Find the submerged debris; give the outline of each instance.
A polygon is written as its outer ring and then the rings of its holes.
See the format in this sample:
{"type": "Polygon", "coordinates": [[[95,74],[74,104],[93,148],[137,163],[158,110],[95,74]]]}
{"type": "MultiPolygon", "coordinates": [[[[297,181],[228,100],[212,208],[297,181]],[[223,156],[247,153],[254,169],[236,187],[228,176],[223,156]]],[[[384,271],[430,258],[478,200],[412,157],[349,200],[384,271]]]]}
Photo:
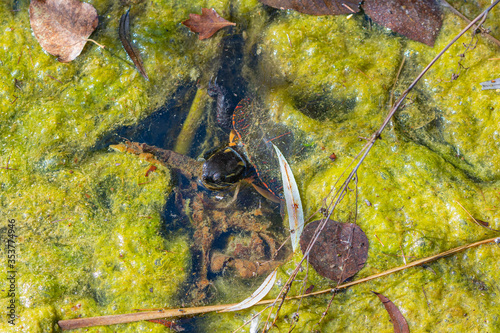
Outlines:
{"type": "Polygon", "coordinates": [[[273,210],[258,196],[252,191],[239,191],[238,198],[226,195],[222,198],[217,199],[215,194],[204,191],[199,188],[198,178],[201,172],[201,163],[187,156],[153,146],[131,142],[110,146],[116,150],[137,155],[148,162],[174,169],[189,180],[189,185],[185,187],[178,187],[174,189],[175,203],[181,213],[185,216],[190,228],[194,229],[192,250],[199,266],[196,270],[197,275],[195,301],[204,301],[209,297],[208,288],[210,286],[209,275],[222,274],[228,269],[233,270],[240,278],[250,278],[269,274],[273,270],[280,264],[285,254],[276,255],[278,242],[283,241],[284,237],[280,232],[271,231],[273,210]]]}

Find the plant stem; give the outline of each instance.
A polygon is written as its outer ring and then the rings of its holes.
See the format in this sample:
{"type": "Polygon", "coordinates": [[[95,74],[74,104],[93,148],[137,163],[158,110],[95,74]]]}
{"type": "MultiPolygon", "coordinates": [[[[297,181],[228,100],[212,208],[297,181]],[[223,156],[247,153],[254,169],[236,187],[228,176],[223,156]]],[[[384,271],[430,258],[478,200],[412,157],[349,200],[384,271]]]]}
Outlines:
{"type": "Polygon", "coordinates": [[[204,89],[197,89],[196,94],[192,103],[187,117],[180,132],[175,145],[174,151],[181,154],[187,154],[191,146],[192,141],[200,125],[202,119],[204,108],[208,96],[204,89]]]}

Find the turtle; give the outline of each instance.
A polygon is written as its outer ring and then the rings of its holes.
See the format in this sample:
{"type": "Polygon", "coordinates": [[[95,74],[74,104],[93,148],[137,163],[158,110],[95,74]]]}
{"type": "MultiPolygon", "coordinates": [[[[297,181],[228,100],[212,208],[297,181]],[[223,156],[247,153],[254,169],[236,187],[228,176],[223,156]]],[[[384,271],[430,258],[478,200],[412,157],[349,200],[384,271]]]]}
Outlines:
{"type": "Polygon", "coordinates": [[[231,117],[231,131],[229,137],[229,143],[214,151],[204,162],[201,178],[201,183],[210,190],[221,190],[226,189],[243,180],[249,181],[259,193],[271,201],[281,203],[283,195],[279,164],[272,144],[277,145],[280,150],[285,151],[292,147],[293,133],[286,127],[279,124],[272,123],[259,105],[257,99],[245,96],[236,106],[231,117]]]}

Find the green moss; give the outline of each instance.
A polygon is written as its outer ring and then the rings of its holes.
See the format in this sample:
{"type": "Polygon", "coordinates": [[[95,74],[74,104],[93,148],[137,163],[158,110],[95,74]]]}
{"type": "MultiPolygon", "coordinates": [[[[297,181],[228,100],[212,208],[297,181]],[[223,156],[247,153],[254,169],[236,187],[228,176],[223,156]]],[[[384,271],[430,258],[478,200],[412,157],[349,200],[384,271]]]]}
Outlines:
{"type": "MultiPolygon", "coordinates": [[[[415,76],[465,24],[446,10],[444,25],[434,48],[395,35],[377,26],[368,26],[362,16],[312,17],[289,11],[277,13],[265,9],[256,1],[201,1],[185,4],[178,1],[135,1],[131,11],[131,32],[151,81],[145,81],[133,66],[118,40],[118,19],[127,9],[118,2],[99,0],[90,2],[97,8],[102,23],[92,37],[107,47],[103,50],[90,42],[76,60],[64,65],[42,51],[30,30],[27,1],[19,1],[20,11],[14,13],[9,2],[0,3],[0,75],[4,78],[0,84],[0,165],[12,168],[0,170],[1,233],[8,218],[17,220],[18,248],[18,324],[12,328],[2,316],[0,331],[57,332],[56,320],[128,312],[136,308],[153,308],[178,304],[176,297],[190,270],[190,238],[179,231],[160,236],[160,213],[172,188],[169,171],[161,168],[145,177],[148,164],[126,154],[92,149],[100,139],[122,126],[137,124],[187,82],[205,81],[217,70],[212,68],[224,31],[203,42],[180,23],[203,7],[214,8],[222,15],[238,23],[237,31],[244,31],[245,53],[257,56],[257,65],[246,59],[244,76],[258,88],[274,119],[304,132],[305,144],[318,148],[309,158],[293,165],[307,215],[315,213],[339,176],[366,142],[359,137],[369,137],[386,115],[396,76],[404,56],[405,62],[392,99],[397,98],[415,76]],[[332,152],[338,156],[334,162],[328,158],[332,152]]],[[[495,78],[497,48],[481,38],[476,48],[465,55],[464,66],[470,67],[452,82],[450,74],[458,72],[458,55],[471,37],[462,37],[428,73],[393,120],[359,170],[357,222],[371,240],[368,262],[356,279],[404,264],[402,252],[408,262],[496,234],[471,224],[461,204],[473,215],[499,230],[499,93],[480,90],[479,82],[495,78]]],[[[438,331],[499,331],[496,283],[500,278],[497,268],[498,246],[487,245],[435,262],[427,268],[418,267],[351,288],[336,295],[325,319],[318,324],[331,294],[302,301],[296,331],[393,331],[388,315],[371,290],[383,293],[401,308],[413,332],[438,331]]],[[[201,321],[207,331],[230,332],[258,311],[253,309],[239,313],[210,314],[201,321]]],[[[245,298],[260,282],[216,279],[220,302],[235,302],[245,298]]],[[[146,322],[88,329],[92,332],[168,332],[166,327],[146,322]]],[[[471,18],[490,1],[450,1],[471,18]]],[[[298,304],[292,301],[284,304],[278,326],[286,332],[298,304]]],[[[347,196],[334,219],[352,220],[355,196],[347,196]]],[[[283,285],[301,257],[297,254],[279,270],[278,285],[283,285]]],[[[335,286],[310,268],[307,285],[314,284],[316,290],[335,286]]],[[[496,8],[487,22],[495,35],[500,11],[496,8]]],[[[0,307],[5,308],[9,299],[2,293],[0,307]]],[[[291,293],[298,293],[302,283],[295,283],[291,293]]],[[[0,279],[0,289],[6,289],[6,279],[0,279]]],[[[3,251],[0,264],[7,267],[3,251]]],[[[298,281],[305,278],[305,270],[299,274],[298,281]]],[[[277,296],[277,286],[270,294],[277,296]]]]}

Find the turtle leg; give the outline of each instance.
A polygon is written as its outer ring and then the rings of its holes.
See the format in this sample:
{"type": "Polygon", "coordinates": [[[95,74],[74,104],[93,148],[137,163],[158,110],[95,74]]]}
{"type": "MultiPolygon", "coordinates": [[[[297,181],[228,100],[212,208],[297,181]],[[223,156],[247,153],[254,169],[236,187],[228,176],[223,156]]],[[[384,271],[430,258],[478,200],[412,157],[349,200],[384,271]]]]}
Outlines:
{"type": "Polygon", "coordinates": [[[228,201],[228,202],[223,205],[217,207],[217,208],[226,209],[230,207],[236,200],[240,190],[241,186],[241,182],[238,182],[235,188],[235,190],[232,199],[228,201]]]}

